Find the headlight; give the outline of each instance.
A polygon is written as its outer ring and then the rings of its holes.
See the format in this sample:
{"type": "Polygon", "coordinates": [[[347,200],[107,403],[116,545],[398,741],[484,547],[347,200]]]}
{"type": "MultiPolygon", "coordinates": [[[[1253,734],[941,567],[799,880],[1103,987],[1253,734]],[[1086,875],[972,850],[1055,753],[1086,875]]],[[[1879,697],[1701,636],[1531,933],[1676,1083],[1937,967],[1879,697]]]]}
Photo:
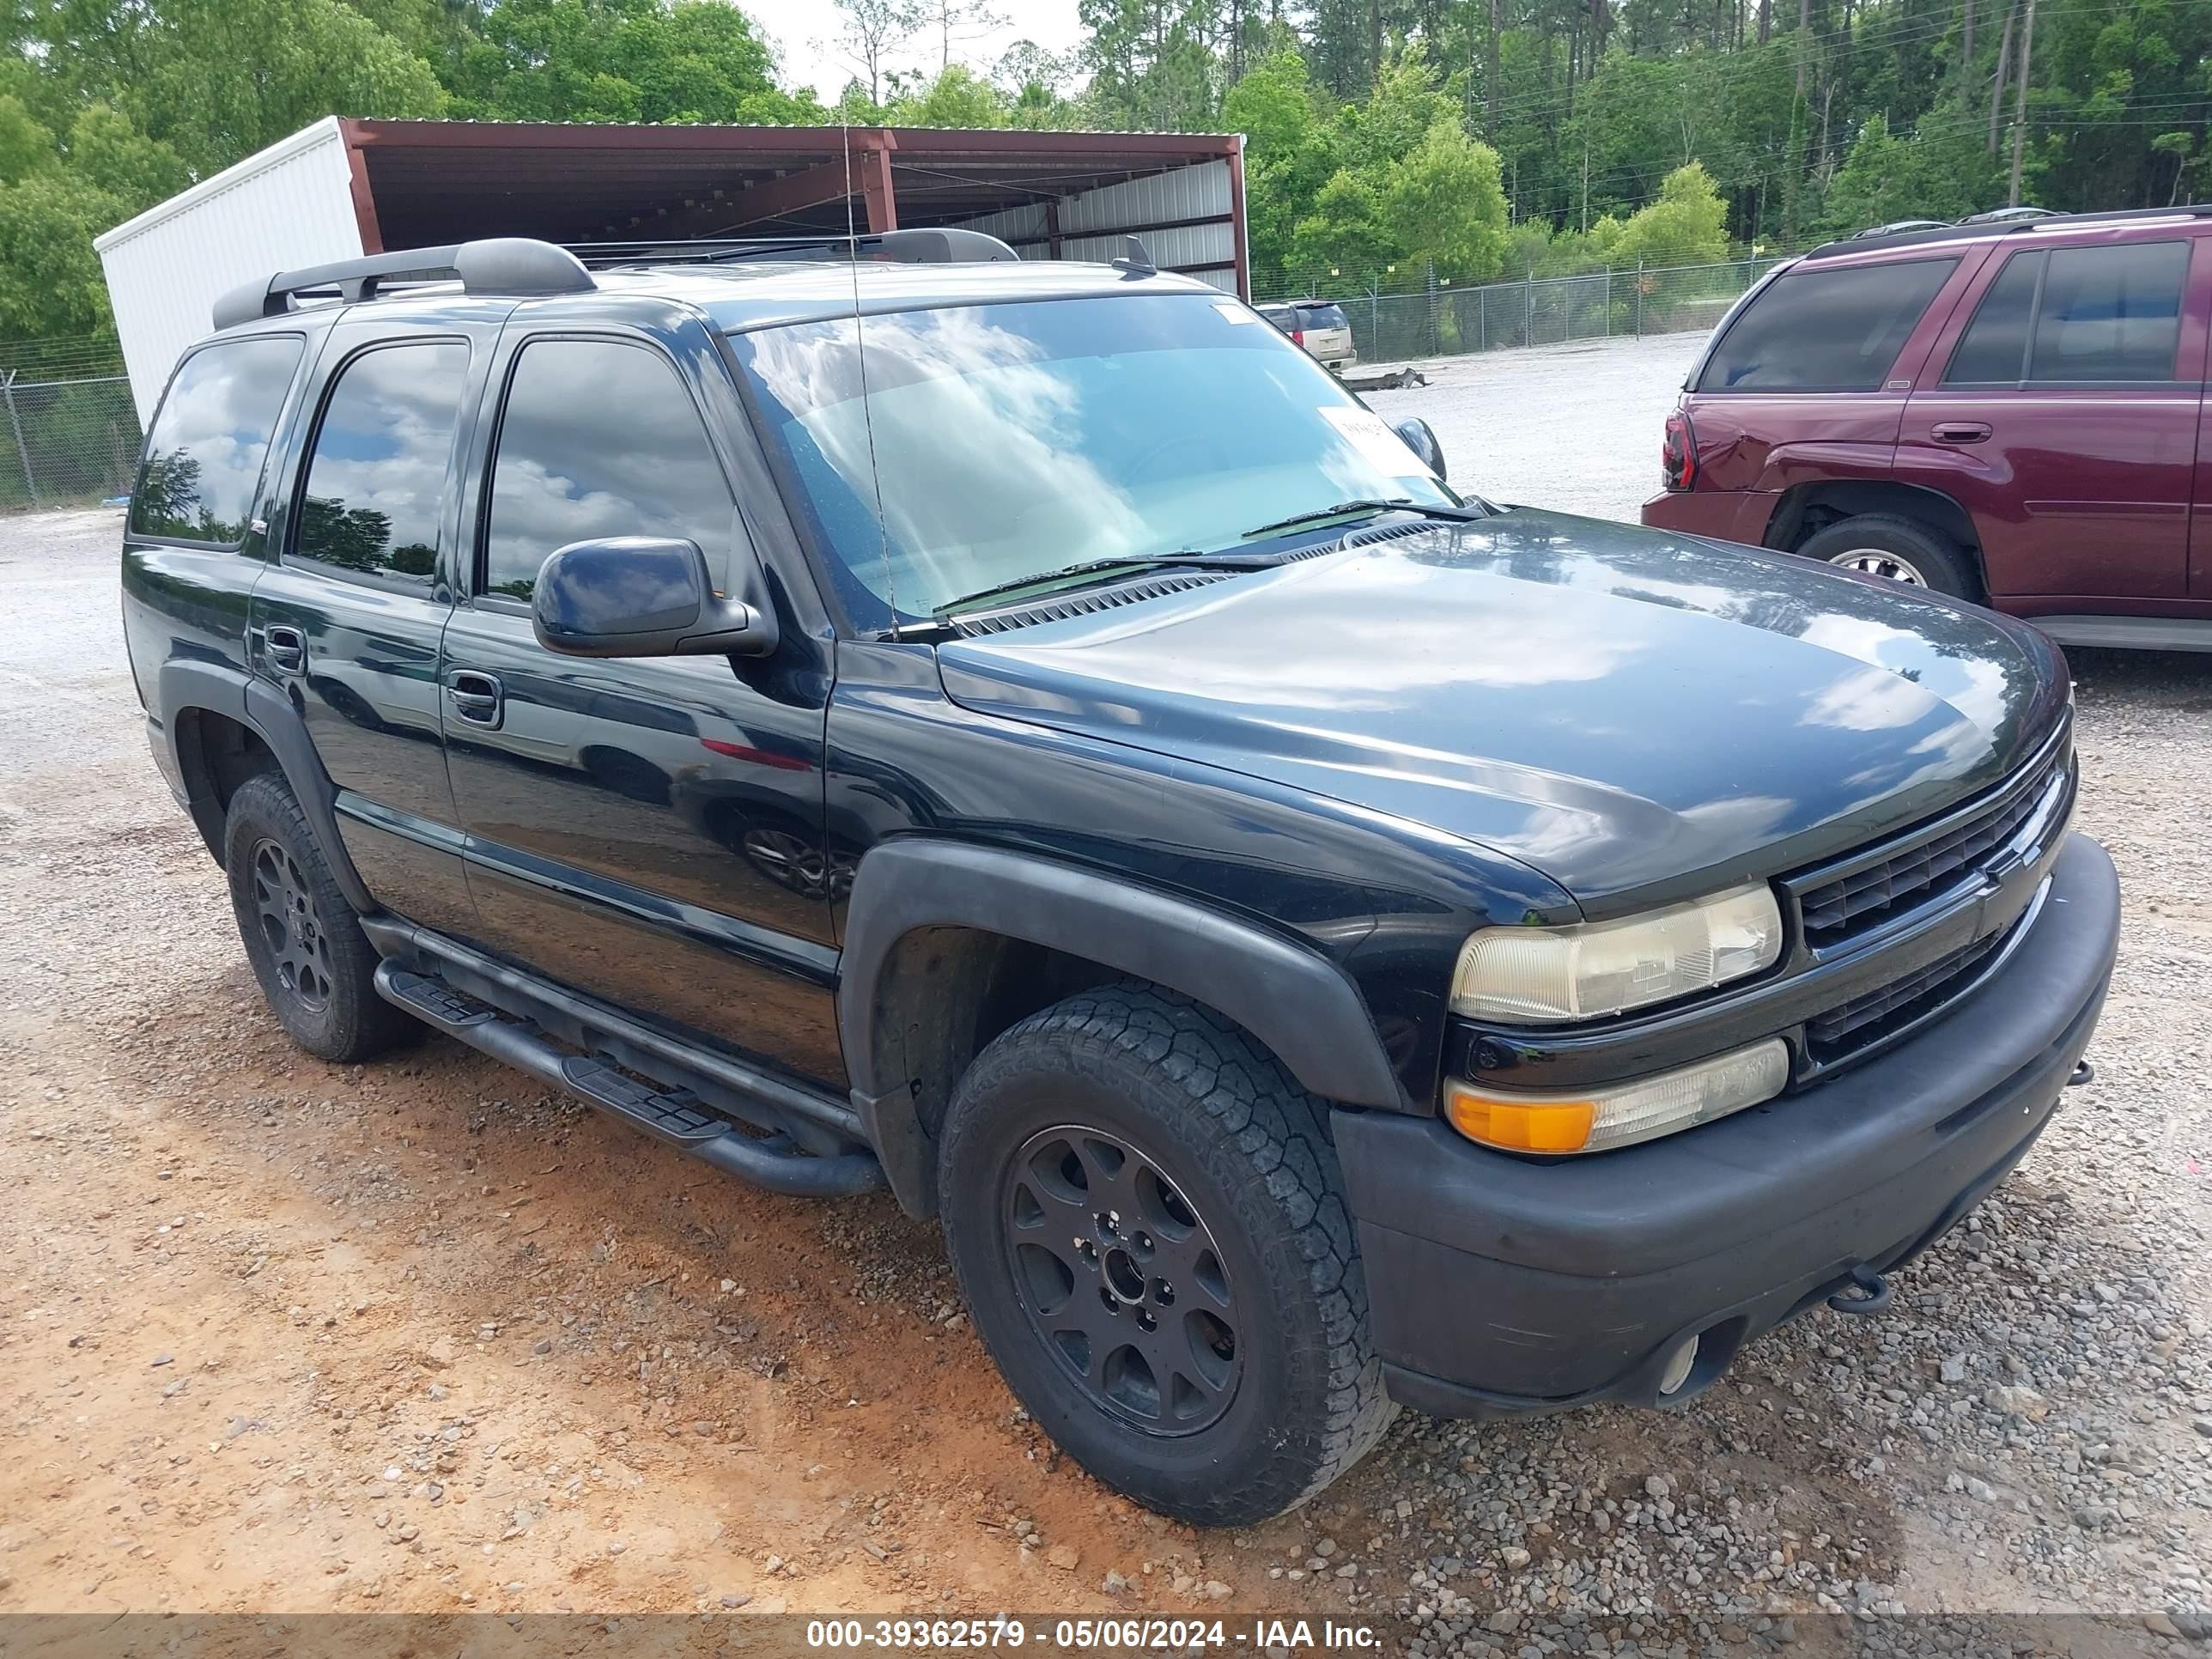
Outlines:
{"type": "Polygon", "coordinates": [[[1764,883],[1747,884],[1703,899],[1611,921],[1554,928],[1494,927],[1474,933],[1462,948],[1455,975],[1449,1005],[1456,1014],[1498,1021],[1535,1023],[1583,1019],[1618,1013],[1715,987],[1771,966],[1780,957],[1783,931],[1779,907],[1764,883]]]}
{"type": "Polygon", "coordinates": [[[1778,1037],[1736,1052],[1638,1081],[1568,1095],[1517,1093],[1451,1079],[1444,1088],[1446,1115],[1459,1132],[1481,1144],[1514,1151],[1545,1153],[1593,1152],[1624,1146],[1712,1121],[1774,1097],[1789,1079],[1788,1047],[1778,1037]]]}

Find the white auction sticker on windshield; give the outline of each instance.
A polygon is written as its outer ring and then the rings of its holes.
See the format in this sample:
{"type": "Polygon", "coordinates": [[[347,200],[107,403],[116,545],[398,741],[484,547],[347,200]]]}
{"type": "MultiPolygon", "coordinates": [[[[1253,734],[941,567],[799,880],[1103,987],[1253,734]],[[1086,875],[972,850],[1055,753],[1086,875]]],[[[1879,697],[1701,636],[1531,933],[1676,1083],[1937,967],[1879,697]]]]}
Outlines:
{"type": "Polygon", "coordinates": [[[1425,477],[1433,476],[1417,454],[1376,414],[1357,405],[1325,405],[1319,411],[1363,458],[1389,477],[1425,477]]]}
{"type": "Polygon", "coordinates": [[[1212,304],[1212,308],[1230,323],[1240,325],[1254,323],[1261,320],[1256,314],[1235,301],[1218,301],[1212,304]]]}

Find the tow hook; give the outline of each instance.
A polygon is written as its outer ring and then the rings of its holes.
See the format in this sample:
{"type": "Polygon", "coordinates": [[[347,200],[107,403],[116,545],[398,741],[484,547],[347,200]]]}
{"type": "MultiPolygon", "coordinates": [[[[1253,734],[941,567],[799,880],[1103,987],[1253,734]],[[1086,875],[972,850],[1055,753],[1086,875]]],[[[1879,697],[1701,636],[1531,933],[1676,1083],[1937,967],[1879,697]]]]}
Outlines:
{"type": "Polygon", "coordinates": [[[2095,1076],[2094,1066],[2086,1057],[2078,1060],[2069,1078],[2065,1087],[2082,1086],[2093,1081],[2095,1076]]]}
{"type": "Polygon", "coordinates": [[[1850,1267],[1850,1278],[1862,1294],[1852,1296],[1840,1290],[1828,1297],[1827,1306],[1839,1313],[1856,1316],[1872,1316],[1887,1310],[1893,1298],[1891,1288],[1884,1277],[1863,1262],[1850,1267]]]}

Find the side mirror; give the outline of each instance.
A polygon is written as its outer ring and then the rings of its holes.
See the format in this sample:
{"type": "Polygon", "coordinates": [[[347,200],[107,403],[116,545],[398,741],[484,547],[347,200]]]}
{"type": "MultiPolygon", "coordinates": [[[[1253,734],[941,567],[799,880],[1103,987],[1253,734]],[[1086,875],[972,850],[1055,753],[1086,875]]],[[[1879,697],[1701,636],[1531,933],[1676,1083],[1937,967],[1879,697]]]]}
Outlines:
{"type": "Polygon", "coordinates": [[[1446,463],[1439,441],[1425,420],[1416,416],[1395,424],[1394,430],[1440,481],[1447,477],[1446,463]]]}
{"type": "Polygon", "coordinates": [[[650,657],[681,654],[767,655],[774,651],[780,635],[772,611],[716,595],[704,556],[696,544],[687,539],[625,537],[574,542],[550,554],[541,568],[532,595],[533,626],[537,640],[549,650],[577,657],[650,657]]]}

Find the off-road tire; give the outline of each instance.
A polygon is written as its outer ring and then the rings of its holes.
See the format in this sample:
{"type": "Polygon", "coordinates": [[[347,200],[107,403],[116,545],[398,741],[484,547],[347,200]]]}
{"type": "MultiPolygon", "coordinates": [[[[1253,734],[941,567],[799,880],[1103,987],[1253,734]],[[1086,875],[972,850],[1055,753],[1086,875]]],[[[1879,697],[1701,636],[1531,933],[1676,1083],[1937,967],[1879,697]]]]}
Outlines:
{"type": "Polygon", "coordinates": [[[333,878],[293,793],[280,775],[263,772],[241,784],[228,804],[224,857],[234,914],[250,963],[272,1012],[295,1043],[319,1058],[343,1064],[364,1060],[416,1037],[423,1028],[376,994],[372,982],[379,958],[333,878]],[[295,963],[310,957],[314,966],[303,972],[295,963]]]}
{"type": "MultiPolygon", "coordinates": [[[[1843,520],[1818,532],[1798,548],[1801,556],[1846,568],[1863,568],[1872,561],[1853,556],[1873,556],[1892,561],[1917,579],[1912,585],[1949,596],[1980,603],[1984,591],[1972,556],[1948,537],[1915,520],[1893,514],[1869,514],[1843,520]]],[[[1866,574],[1890,574],[1887,570],[1867,569],[1866,574]]]]}
{"type": "MultiPolygon", "coordinates": [[[[1146,985],[1122,985],[1074,995],[1022,1021],[990,1042],[958,1082],[940,1131],[939,1185],[947,1250],[980,1334],[1031,1418],[1097,1478],[1160,1513],[1196,1524],[1222,1527],[1255,1522],[1304,1503],[1352,1466],[1380,1437],[1393,1416],[1369,1334],[1367,1293],[1328,1125],[1328,1110],[1243,1031],[1203,1006],[1146,985]],[[1237,1365],[1231,1397],[1203,1427],[1140,1429],[1098,1394],[1039,1323],[1033,1291],[1017,1283],[1026,1236],[1017,1223],[1039,1139],[1063,1127],[1094,1130],[1147,1164],[1218,1249],[1237,1365]]],[[[1198,1292],[1186,1285],[1182,1305],[1159,1309],[1156,1319],[1187,1318],[1198,1292]]],[[[1073,1294],[1106,1299],[1107,1285],[1079,1281],[1073,1294]]],[[[1083,1222],[1081,1210],[1054,1208],[1053,1218],[1083,1222]]]]}

